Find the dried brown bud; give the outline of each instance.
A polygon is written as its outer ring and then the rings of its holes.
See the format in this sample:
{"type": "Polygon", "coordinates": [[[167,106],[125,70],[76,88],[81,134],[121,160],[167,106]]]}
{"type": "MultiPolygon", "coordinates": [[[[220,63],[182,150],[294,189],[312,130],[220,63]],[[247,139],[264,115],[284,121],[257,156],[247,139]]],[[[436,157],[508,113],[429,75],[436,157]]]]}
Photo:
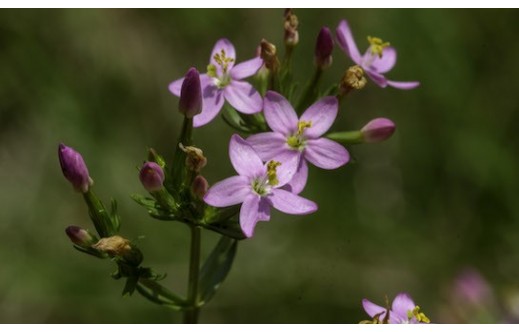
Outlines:
{"type": "Polygon", "coordinates": [[[264,66],[270,70],[275,71],[278,69],[279,65],[279,60],[277,56],[277,49],[275,45],[269,42],[265,39],[262,39],[261,43],[260,44],[261,49],[260,51],[260,55],[266,65],[264,66]]]}
{"type": "Polygon", "coordinates": [[[361,89],[366,85],[367,81],[364,75],[364,70],[360,66],[356,65],[347,69],[347,70],[341,80],[340,85],[340,94],[343,95],[347,94],[350,90],[357,90],[361,89]]]}
{"type": "Polygon", "coordinates": [[[110,237],[101,239],[95,244],[92,247],[100,251],[105,252],[112,256],[123,256],[126,254],[130,253],[132,249],[130,245],[130,241],[118,235],[110,237]]]}
{"type": "Polygon", "coordinates": [[[183,146],[180,142],[179,147],[187,154],[186,163],[186,167],[190,170],[198,174],[202,168],[207,164],[207,160],[203,154],[202,150],[193,146],[183,146]]]}
{"type": "Polygon", "coordinates": [[[285,18],[284,23],[284,37],[285,45],[292,47],[298,44],[299,40],[298,26],[299,24],[297,16],[293,13],[292,9],[286,9],[284,15],[285,18]]]}

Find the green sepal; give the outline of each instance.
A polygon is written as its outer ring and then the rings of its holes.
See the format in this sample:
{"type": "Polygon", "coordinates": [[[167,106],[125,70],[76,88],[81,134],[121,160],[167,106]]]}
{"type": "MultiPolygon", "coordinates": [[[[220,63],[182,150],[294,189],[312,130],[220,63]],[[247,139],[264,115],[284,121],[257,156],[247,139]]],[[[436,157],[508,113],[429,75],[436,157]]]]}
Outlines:
{"type": "Polygon", "coordinates": [[[108,258],[108,255],[92,248],[87,248],[79,246],[74,244],[73,247],[77,250],[83,253],[85,253],[95,257],[103,259],[108,258]]]}
{"type": "Polygon", "coordinates": [[[335,141],[342,144],[346,145],[359,144],[364,143],[364,140],[363,135],[361,131],[347,131],[343,132],[334,132],[327,135],[326,137],[335,141]]]}
{"type": "Polygon", "coordinates": [[[243,120],[240,116],[235,109],[227,105],[225,107],[224,105],[224,110],[222,113],[222,118],[226,124],[230,126],[232,128],[242,133],[246,134],[250,134],[251,130],[248,128],[243,120]]]}
{"type": "Polygon", "coordinates": [[[173,310],[179,311],[186,309],[188,305],[185,300],[181,297],[162,286],[158,283],[152,280],[140,278],[136,287],[137,291],[144,297],[150,301],[157,304],[166,306],[173,310]]]}
{"type": "Polygon", "coordinates": [[[112,226],[115,231],[115,232],[119,232],[121,224],[120,222],[120,218],[117,212],[117,202],[113,197],[111,200],[111,206],[110,217],[112,224],[112,226]]]}
{"type": "Polygon", "coordinates": [[[100,237],[109,237],[115,234],[116,230],[114,229],[112,220],[110,215],[104,206],[104,205],[91,190],[90,190],[83,194],[84,198],[89,210],[89,215],[100,237]]]}
{"type": "Polygon", "coordinates": [[[238,221],[232,219],[239,213],[239,206],[237,206],[226,208],[218,208],[207,206],[205,210],[203,221],[200,225],[205,228],[235,239],[241,240],[246,238],[242,231],[238,221]]]}
{"type": "Polygon", "coordinates": [[[179,221],[184,222],[181,218],[177,216],[170,211],[164,210],[160,204],[153,198],[144,196],[137,194],[133,194],[129,196],[137,203],[142,206],[146,208],[148,213],[152,218],[160,220],[173,221],[179,221]]]}
{"type": "Polygon", "coordinates": [[[210,255],[205,262],[201,270],[199,284],[198,305],[200,306],[208,302],[214,295],[216,291],[224,281],[232,266],[237,250],[237,241],[226,236],[222,236],[210,255]]]}
{"type": "Polygon", "coordinates": [[[138,276],[130,276],[132,277],[128,277],[126,281],[125,286],[122,292],[122,296],[131,296],[134,292],[136,288],[139,278],[138,276]]]}

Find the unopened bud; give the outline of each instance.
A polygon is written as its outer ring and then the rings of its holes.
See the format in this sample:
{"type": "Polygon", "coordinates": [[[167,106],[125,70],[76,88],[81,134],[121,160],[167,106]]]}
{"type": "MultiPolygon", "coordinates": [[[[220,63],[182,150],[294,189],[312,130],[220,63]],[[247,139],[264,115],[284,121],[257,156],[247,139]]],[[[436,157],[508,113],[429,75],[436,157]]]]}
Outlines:
{"type": "Polygon", "coordinates": [[[91,233],[89,231],[77,226],[68,226],[65,231],[67,235],[73,243],[81,247],[85,247],[85,248],[89,247],[94,244],[98,241],[97,237],[91,233]]]}
{"type": "Polygon", "coordinates": [[[145,189],[149,192],[155,192],[160,190],[163,188],[163,184],[165,177],[163,169],[157,163],[153,162],[146,162],[140,170],[139,177],[141,182],[145,189]]]}
{"type": "Polygon", "coordinates": [[[292,9],[286,9],[284,15],[285,18],[284,23],[284,41],[286,46],[292,47],[297,45],[299,41],[299,34],[297,29],[299,24],[297,16],[293,13],[292,9]]]}
{"type": "Polygon", "coordinates": [[[193,192],[198,198],[203,199],[203,198],[207,192],[209,187],[208,181],[201,175],[197,175],[193,181],[192,186],[192,190],[193,192]]]}
{"type": "Polygon", "coordinates": [[[364,126],[361,130],[363,137],[364,142],[370,143],[374,143],[381,142],[386,140],[392,136],[396,129],[395,124],[391,120],[384,118],[377,118],[372,120],[364,126]]]}
{"type": "Polygon", "coordinates": [[[356,65],[348,68],[340,82],[340,94],[344,95],[348,93],[349,91],[353,90],[357,90],[361,89],[366,85],[367,81],[364,75],[364,70],[360,66],[356,65]]]}
{"type": "Polygon", "coordinates": [[[134,265],[139,265],[142,261],[142,254],[139,249],[133,248],[130,241],[120,236],[116,235],[109,237],[100,239],[97,243],[92,246],[95,249],[108,254],[109,256],[113,257],[117,256],[123,258],[127,262],[134,265]]]}
{"type": "Polygon", "coordinates": [[[202,150],[193,146],[183,146],[180,142],[179,147],[187,154],[186,161],[186,166],[189,170],[194,172],[199,173],[202,168],[207,164],[207,160],[203,154],[202,150]]]}
{"type": "Polygon", "coordinates": [[[58,153],[60,163],[62,171],[65,177],[73,186],[75,190],[79,192],[86,193],[89,189],[93,182],[89,175],[87,167],[81,155],[73,149],[61,143],[59,144],[58,153]]]}
{"type": "Polygon", "coordinates": [[[315,61],[316,65],[322,69],[328,68],[332,63],[332,52],[334,47],[334,43],[331,32],[329,28],[325,26],[321,29],[317,38],[315,49],[315,61]]]}
{"type": "Polygon", "coordinates": [[[261,57],[264,62],[266,68],[270,70],[275,71],[278,69],[279,64],[279,60],[277,56],[277,50],[275,45],[269,42],[265,39],[262,39],[261,43],[260,44],[261,49],[260,54],[261,57]]]}
{"type": "Polygon", "coordinates": [[[179,111],[184,114],[188,118],[192,118],[196,115],[201,113],[202,109],[202,96],[200,79],[199,72],[194,68],[190,68],[186,74],[183,82],[181,87],[181,91],[179,103],[179,111]]]}

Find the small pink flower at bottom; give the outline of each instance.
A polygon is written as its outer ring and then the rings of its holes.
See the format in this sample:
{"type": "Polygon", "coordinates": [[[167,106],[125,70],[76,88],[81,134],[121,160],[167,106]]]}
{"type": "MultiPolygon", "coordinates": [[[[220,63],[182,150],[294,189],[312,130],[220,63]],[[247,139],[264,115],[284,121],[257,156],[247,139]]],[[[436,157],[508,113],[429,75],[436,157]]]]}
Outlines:
{"type": "Polygon", "coordinates": [[[238,175],[223,180],[210,187],[203,200],[208,204],[217,207],[225,207],[242,204],[239,217],[240,225],[243,232],[248,238],[253,236],[255,226],[258,221],[269,221],[271,207],[288,214],[303,215],[317,211],[317,205],[313,202],[288,191],[279,188],[285,185],[292,178],[295,167],[288,163],[282,164],[275,160],[271,160],[264,164],[258,155],[250,145],[238,135],[233,135],[230,142],[229,151],[231,162],[238,175]]]}
{"type": "MultiPolygon", "coordinates": [[[[405,293],[400,293],[395,298],[390,309],[375,304],[366,299],[362,300],[363,307],[366,312],[374,321],[364,321],[362,322],[380,324],[384,323],[393,324],[409,324],[430,323],[430,321],[425,314],[420,311],[420,307],[416,305],[410,296],[405,293]]],[[[389,304],[387,304],[388,308],[389,304]]]]}

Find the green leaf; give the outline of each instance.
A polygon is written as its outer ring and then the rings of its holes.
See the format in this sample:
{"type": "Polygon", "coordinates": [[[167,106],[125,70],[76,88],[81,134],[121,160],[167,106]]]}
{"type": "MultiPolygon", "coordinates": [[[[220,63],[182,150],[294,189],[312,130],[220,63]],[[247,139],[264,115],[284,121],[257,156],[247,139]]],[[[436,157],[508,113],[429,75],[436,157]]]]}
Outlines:
{"type": "Polygon", "coordinates": [[[117,202],[116,200],[112,198],[111,203],[111,210],[110,215],[113,229],[117,232],[120,230],[120,218],[117,212],[117,202]]]}
{"type": "Polygon", "coordinates": [[[226,236],[222,236],[219,241],[204,264],[201,271],[199,283],[200,287],[199,296],[199,305],[206,303],[213,297],[216,291],[225,279],[232,266],[237,249],[237,241],[226,236]]]}
{"type": "Polygon", "coordinates": [[[155,303],[166,306],[174,310],[182,310],[186,308],[187,304],[185,300],[159,284],[157,282],[144,278],[140,278],[136,288],[139,293],[147,299],[155,303]]]}

